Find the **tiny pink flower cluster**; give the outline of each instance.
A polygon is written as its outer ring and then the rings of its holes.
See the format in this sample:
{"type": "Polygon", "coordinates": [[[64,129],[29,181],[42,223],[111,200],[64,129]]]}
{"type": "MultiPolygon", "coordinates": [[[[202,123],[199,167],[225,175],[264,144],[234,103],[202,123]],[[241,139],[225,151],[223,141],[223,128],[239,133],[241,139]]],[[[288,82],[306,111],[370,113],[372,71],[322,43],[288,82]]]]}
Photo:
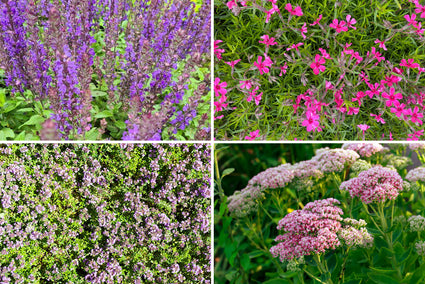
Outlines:
{"type": "Polygon", "coordinates": [[[423,216],[417,215],[415,215],[408,218],[409,226],[411,231],[417,232],[421,231],[425,231],[425,219],[423,216]]]}
{"type": "Polygon", "coordinates": [[[280,261],[290,260],[308,255],[323,253],[327,250],[336,248],[342,245],[341,240],[348,246],[353,246],[370,247],[373,242],[373,238],[364,227],[367,223],[362,220],[344,219],[340,216],[344,213],[337,205],[341,203],[333,198],[323,199],[308,203],[302,210],[296,210],[287,215],[278,222],[277,230],[285,230],[286,233],[277,237],[275,241],[279,243],[271,248],[270,251],[274,257],[279,257],[280,261]]]}
{"type": "Polygon", "coordinates": [[[410,143],[409,146],[409,148],[413,151],[425,151],[425,143],[410,143]]]}
{"type": "Polygon", "coordinates": [[[318,169],[324,173],[335,172],[339,172],[343,171],[346,166],[350,166],[360,157],[355,151],[342,149],[335,149],[323,148],[316,151],[316,156],[313,157],[312,160],[317,162],[318,166],[318,169]]]}
{"type": "Polygon", "coordinates": [[[358,197],[366,204],[374,202],[383,202],[395,199],[403,189],[403,181],[399,174],[394,170],[377,165],[367,170],[359,173],[358,177],[356,177],[344,182],[340,186],[340,190],[345,190],[349,192],[351,197],[358,197]]]}
{"type": "Polygon", "coordinates": [[[362,157],[370,157],[375,154],[384,151],[385,148],[380,144],[378,143],[347,143],[342,146],[342,148],[348,150],[352,150],[356,152],[362,157]]]}
{"type": "Polygon", "coordinates": [[[425,167],[421,166],[423,167],[418,167],[410,170],[406,176],[405,178],[409,181],[412,182],[416,182],[418,181],[425,182],[425,167]]]}

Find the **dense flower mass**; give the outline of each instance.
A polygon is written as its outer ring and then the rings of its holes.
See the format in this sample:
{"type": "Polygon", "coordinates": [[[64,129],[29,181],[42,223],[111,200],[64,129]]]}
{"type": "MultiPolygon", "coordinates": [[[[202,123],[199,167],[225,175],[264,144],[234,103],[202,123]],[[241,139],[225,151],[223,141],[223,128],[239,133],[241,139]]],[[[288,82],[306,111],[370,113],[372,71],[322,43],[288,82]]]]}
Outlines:
{"type": "Polygon", "coordinates": [[[403,189],[403,181],[397,171],[378,165],[359,173],[358,177],[356,177],[344,182],[340,185],[340,189],[348,191],[351,197],[358,197],[366,204],[374,202],[384,202],[389,199],[392,200],[396,198],[403,189]]]}
{"type": "Polygon", "coordinates": [[[408,222],[409,224],[410,230],[415,231],[425,231],[425,219],[423,216],[419,215],[415,215],[408,218],[408,222]]]}
{"type": "Polygon", "coordinates": [[[359,157],[357,153],[351,150],[339,149],[333,149],[323,148],[316,151],[316,156],[312,158],[313,161],[317,161],[318,167],[321,171],[325,173],[334,172],[341,172],[345,167],[353,164],[359,157]]]}
{"type": "Polygon", "coordinates": [[[202,144],[157,144],[145,145],[127,144],[49,145],[45,144],[15,145],[0,145],[0,255],[1,283],[26,283],[30,280],[39,283],[210,283],[210,147],[202,144]]]}
{"type": "Polygon", "coordinates": [[[318,254],[330,249],[334,249],[340,246],[342,240],[349,246],[360,246],[367,247],[373,242],[373,238],[364,227],[367,224],[362,220],[357,221],[350,219],[345,220],[340,216],[344,213],[337,205],[341,203],[337,200],[332,198],[322,200],[318,200],[309,203],[301,210],[297,210],[290,213],[280,220],[277,227],[278,230],[283,230],[287,233],[278,236],[275,240],[278,244],[270,249],[270,251],[274,257],[279,257],[281,261],[290,260],[312,254],[318,254]]]}
{"type": "MultiPolygon", "coordinates": [[[[0,75],[7,88],[1,90],[28,103],[25,112],[32,107],[37,111],[27,123],[21,117],[23,126],[36,126],[27,130],[42,139],[87,139],[92,140],[110,138],[128,140],[157,140],[182,138],[182,133],[189,125],[200,130],[196,133],[192,133],[190,138],[207,139],[209,130],[209,97],[210,74],[209,70],[210,52],[210,0],[197,4],[192,0],[170,1],[97,0],[83,1],[76,0],[64,1],[5,0],[0,2],[0,71],[0,75]]],[[[7,113],[21,105],[10,99],[7,113]]],[[[10,120],[17,114],[12,113],[10,120]]]]}
{"type": "Polygon", "coordinates": [[[414,182],[418,181],[425,182],[425,167],[418,167],[409,171],[407,175],[406,174],[406,179],[410,181],[410,182],[414,182]]]}
{"type": "Polygon", "coordinates": [[[352,150],[356,152],[362,157],[371,157],[373,154],[378,153],[384,150],[385,149],[381,144],[377,143],[345,143],[342,148],[348,150],[352,150]]]}

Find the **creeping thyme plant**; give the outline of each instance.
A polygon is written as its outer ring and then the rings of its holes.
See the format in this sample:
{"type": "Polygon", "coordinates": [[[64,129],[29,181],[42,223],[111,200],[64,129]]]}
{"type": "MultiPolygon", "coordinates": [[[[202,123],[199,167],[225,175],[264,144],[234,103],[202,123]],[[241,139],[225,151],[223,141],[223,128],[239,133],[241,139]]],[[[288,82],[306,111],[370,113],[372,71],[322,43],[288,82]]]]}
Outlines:
{"type": "Polygon", "coordinates": [[[284,1],[276,0],[216,0],[215,5],[215,23],[214,60],[215,64],[214,103],[215,134],[218,139],[233,140],[395,140],[422,140],[424,135],[425,81],[425,2],[421,0],[398,0],[394,1],[364,0],[353,1],[303,0],[284,1]]]}
{"type": "Polygon", "coordinates": [[[211,240],[210,235],[210,147],[205,144],[144,144],[14,144],[0,146],[0,283],[135,283],[210,283],[211,240]]]}
{"type": "Polygon", "coordinates": [[[186,140],[205,140],[209,138],[210,96],[210,0],[151,1],[142,0],[0,0],[0,140],[85,140],[186,140]]]}
{"type": "Polygon", "coordinates": [[[229,145],[230,149],[219,145],[216,152],[215,252],[215,282],[220,283],[318,283],[423,283],[425,277],[425,144],[389,144],[384,146],[377,143],[351,143],[342,145],[330,144],[331,148],[326,147],[318,148],[317,144],[280,145],[274,144],[229,145]],[[280,147],[281,151],[275,157],[263,151],[276,151],[280,147]],[[250,173],[240,172],[229,166],[245,169],[250,173]],[[240,184],[244,184],[241,190],[234,188],[240,184]],[[305,152],[312,152],[308,160],[305,152]],[[293,149],[303,149],[299,153],[293,149]],[[311,148],[316,148],[314,155],[311,148]]]}

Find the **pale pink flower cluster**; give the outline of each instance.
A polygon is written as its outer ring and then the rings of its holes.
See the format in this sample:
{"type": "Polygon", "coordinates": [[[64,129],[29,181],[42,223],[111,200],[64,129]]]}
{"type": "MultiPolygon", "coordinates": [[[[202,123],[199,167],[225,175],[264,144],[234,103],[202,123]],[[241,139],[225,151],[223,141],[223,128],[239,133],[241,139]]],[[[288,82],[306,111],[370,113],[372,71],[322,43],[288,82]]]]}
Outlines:
{"type": "Polygon", "coordinates": [[[278,236],[275,241],[280,242],[269,250],[275,258],[279,256],[281,261],[289,260],[303,256],[325,252],[328,249],[335,249],[341,244],[338,238],[337,233],[341,228],[342,215],[343,213],[341,209],[334,204],[341,204],[338,200],[331,198],[320,200],[309,203],[301,210],[297,210],[292,212],[279,221],[277,228],[279,230],[283,229],[286,233],[278,236]]]}
{"type": "Polygon", "coordinates": [[[373,245],[374,237],[369,233],[365,227],[367,224],[363,219],[358,220],[352,219],[347,217],[344,221],[345,225],[338,233],[339,238],[343,240],[346,245],[352,247],[360,247],[369,248],[373,245]]]}
{"type": "Polygon", "coordinates": [[[306,160],[308,161],[304,161],[294,164],[291,168],[293,171],[294,176],[301,179],[309,178],[310,177],[319,178],[323,177],[323,172],[317,167],[319,167],[319,163],[317,161],[313,160],[306,160]]]}
{"type": "Polygon", "coordinates": [[[425,167],[418,167],[409,171],[405,178],[409,181],[411,182],[415,182],[420,181],[425,182],[425,167]]]}
{"type": "Polygon", "coordinates": [[[419,241],[415,243],[415,247],[417,251],[417,253],[420,255],[424,255],[425,257],[425,241],[419,241]]]}
{"type": "Polygon", "coordinates": [[[270,189],[281,188],[290,182],[291,182],[294,177],[294,174],[291,168],[291,164],[284,164],[276,167],[270,168],[258,174],[251,179],[247,184],[253,186],[257,185],[264,189],[270,189]]]}
{"type": "Polygon", "coordinates": [[[398,196],[399,192],[403,190],[403,181],[397,171],[377,165],[367,170],[359,173],[358,177],[356,177],[344,182],[340,186],[340,190],[345,190],[349,191],[351,197],[358,197],[366,204],[374,202],[384,202],[388,199],[394,200],[398,196]]]}
{"type": "Polygon", "coordinates": [[[410,145],[409,143],[409,148],[413,151],[425,151],[425,143],[411,143],[410,145]]]}
{"type": "Polygon", "coordinates": [[[274,257],[279,257],[282,262],[286,260],[292,260],[307,255],[322,253],[329,249],[335,249],[341,245],[341,238],[346,245],[355,246],[370,247],[373,242],[373,238],[364,227],[367,223],[363,220],[343,219],[341,216],[344,212],[336,205],[341,203],[337,200],[332,198],[322,200],[318,200],[309,203],[301,210],[296,210],[289,214],[279,221],[277,228],[279,230],[283,229],[286,233],[278,236],[275,241],[280,242],[269,250],[274,257]]]}
{"type": "Polygon", "coordinates": [[[316,151],[316,156],[311,159],[318,163],[318,169],[324,173],[335,172],[339,172],[343,171],[346,166],[351,166],[360,156],[355,152],[351,150],[322,148],[316,151]]]}
{"type": "Polygon", "coordinates": [[[408,218],[408,219],[410,230],[416,232],[421,231],[425,231],[425,219],[423,216],[417,215],[415,215],[408,218]]]}
{"type": "Polygon", "coordinates": [[[232,216],[240,218],[243,217],[256,210],[258,206],[257,200],[265,195],[261,190],[259,186],[251,186],[249,185],[241,191],[235,191],[233,195],[228,198],[228,209],[232,216]]]}
{"type": "Polygon", "coordinates": [[[345,143],[342,148],[348,150],[352,150],[356,152],[362,157],[371,157],[373,154],[381,152],[385,149],[381,144],[377,143],[345,143]]]}

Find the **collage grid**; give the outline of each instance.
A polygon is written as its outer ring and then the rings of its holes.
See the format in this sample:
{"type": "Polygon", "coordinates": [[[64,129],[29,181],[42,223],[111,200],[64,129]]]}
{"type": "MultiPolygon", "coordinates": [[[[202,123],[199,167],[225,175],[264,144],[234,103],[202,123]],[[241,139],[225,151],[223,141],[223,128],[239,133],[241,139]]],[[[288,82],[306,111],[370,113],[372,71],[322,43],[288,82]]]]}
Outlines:
{"type": "Polygon", "coordinates": [[[421,0],[291,0],[0,0],[0,181],[0,283],[232,283],[300,284],[425,283],[425,145],[424,141],[425,83],[425,3],[421,0]]]}

